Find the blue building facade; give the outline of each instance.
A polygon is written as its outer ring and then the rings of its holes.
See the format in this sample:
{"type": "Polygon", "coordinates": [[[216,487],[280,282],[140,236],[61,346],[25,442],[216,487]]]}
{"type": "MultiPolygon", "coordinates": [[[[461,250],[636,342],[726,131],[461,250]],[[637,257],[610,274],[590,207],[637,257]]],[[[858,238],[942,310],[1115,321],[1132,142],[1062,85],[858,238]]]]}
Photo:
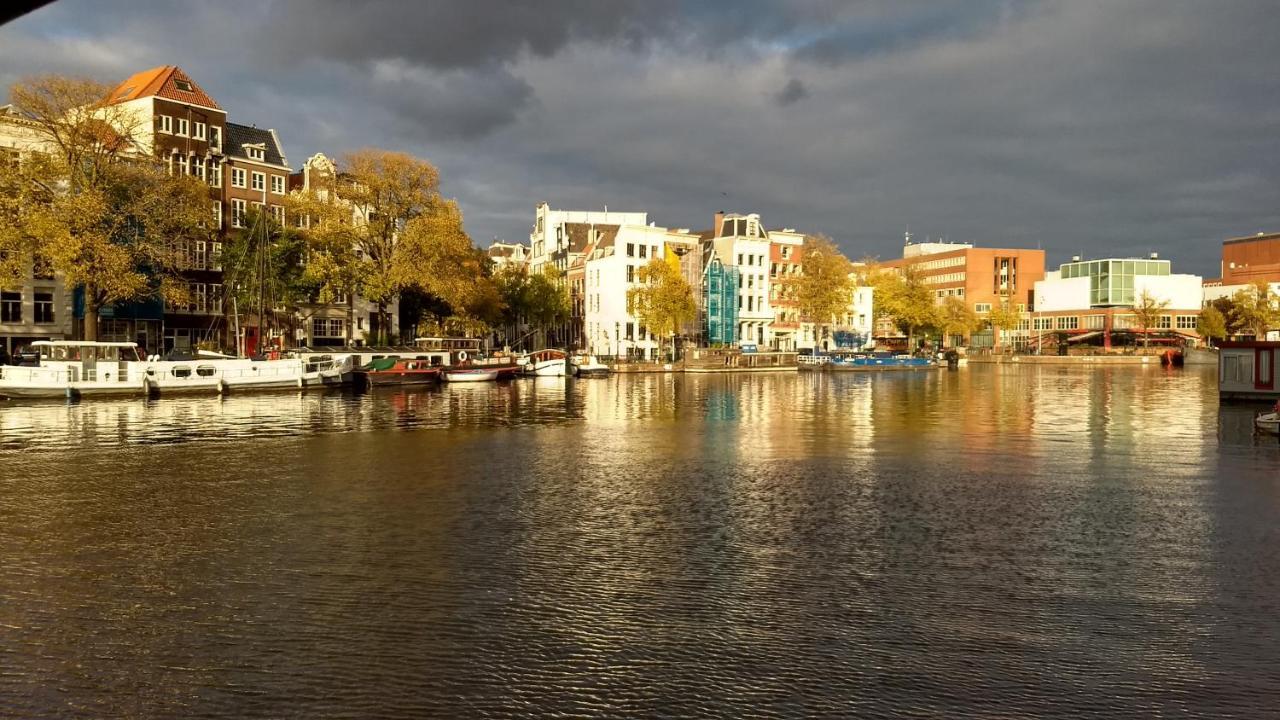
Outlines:
{"type": "Polygon", "coordinates": [[[737,341],[737,296],[738,272],[737,268],[723,265],[718,258],[712,257],[707,265],[703,286],[705,337],[708,345],[734,345],[737,341]]]}

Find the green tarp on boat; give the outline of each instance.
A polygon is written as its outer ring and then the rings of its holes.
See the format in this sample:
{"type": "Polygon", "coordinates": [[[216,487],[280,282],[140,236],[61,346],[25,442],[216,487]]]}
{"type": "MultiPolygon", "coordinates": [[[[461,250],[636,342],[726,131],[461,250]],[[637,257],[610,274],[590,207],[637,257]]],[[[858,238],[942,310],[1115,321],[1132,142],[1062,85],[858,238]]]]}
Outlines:
{"type": "Polygon", "coordinates": [[[379,359],[373,360],[365,366],[364,370],[375,371],[384,371],[392,369],[398,360],[395,358],[381,358],[379,359]]]}

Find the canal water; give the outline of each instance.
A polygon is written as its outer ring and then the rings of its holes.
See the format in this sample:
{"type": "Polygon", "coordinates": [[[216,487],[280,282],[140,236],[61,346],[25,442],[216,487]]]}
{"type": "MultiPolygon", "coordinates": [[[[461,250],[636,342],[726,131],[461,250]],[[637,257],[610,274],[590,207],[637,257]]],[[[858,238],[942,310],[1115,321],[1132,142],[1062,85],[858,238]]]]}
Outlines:
{"type": "Polygon", "coordinates": [[[1212,369],[974,366],[955,372],[871,375],[627,376],[579,381],[544,379],[433,390],[0,405],[0,715],[18,717],[984,717],[1275,717],[1280,711],[1280,447],[1249,432],[1253,408],[1218,407],[1212,369]]]}

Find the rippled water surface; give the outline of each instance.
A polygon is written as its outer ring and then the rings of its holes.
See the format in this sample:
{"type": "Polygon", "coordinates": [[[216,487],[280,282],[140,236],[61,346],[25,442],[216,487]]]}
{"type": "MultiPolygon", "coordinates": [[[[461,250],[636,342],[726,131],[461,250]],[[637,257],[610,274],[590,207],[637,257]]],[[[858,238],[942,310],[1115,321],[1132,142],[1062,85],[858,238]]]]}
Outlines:
{"type": "Polygon", "coordinates": [[[422,391],[0,405],[0,716],[115,717],[532,717],[1274,717],[1280,714],[1280,446],[1251,436],[1251,408],[1218,407],[1211,369],[974,367],[955,372],[879,375],[633,376],[576,382],[547,379],[422,391]]]}

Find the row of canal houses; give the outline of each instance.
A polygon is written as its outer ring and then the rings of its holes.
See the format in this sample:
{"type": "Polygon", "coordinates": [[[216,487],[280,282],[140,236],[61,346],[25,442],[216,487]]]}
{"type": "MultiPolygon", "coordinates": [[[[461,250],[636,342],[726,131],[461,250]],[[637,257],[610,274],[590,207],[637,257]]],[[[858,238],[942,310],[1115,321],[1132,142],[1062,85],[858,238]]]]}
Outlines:
{"type": "MultiPolygon", "coordinates": [[[[193,243],[184,253],[182,276],[190,292],[190,302],[180,306],[163,304],[159,299],[119,304],[101,309],[98,340],[135,342],[150,353],[183,350],[203,344],[236,348],[251,355],[260,348],[343,344],[349,340],[360,342],[377,334],[375,308],[359,298],[341,298],[333,304],[304,304],[294,316],[260,320],[247,312],[238,324],[231,322],[224,302],[227,271],[223,266],[222,246],[231,234],[245,231],[253,210],[285,223],[285,198],[292,192],[334,180],[334,165],[322,154],[313,155],[298,172],[293,171],[276,130],[232,121],[227,110],[180,67],[169,65],[138,72],[115,86],[106,102],[123,107],[136,125],[128,130],[139,154],[159,156],[172,172],[195,176],[208,185],[211,218],[218,239],[193,243]],[[260,339],[258,325],[269,328],[260,339]]],[[[83,315],[82,298],[53,274],[33,268],[22,286],[0,289],[0,348],[11,351],[35,339],[74,339],[83,315]]],[[[4,106],[0,108],[0,161],[43,150],[44,141],[18,107],[4,106]]]]}
{"type": "Polygon", "coordinates": [[[702,231],[658,226],[643,212],[557,210],[544,203],[537,205],[529,245],[494,243],[488,253],[497,262],[523,262],[533,274],[554,267],[568,284],[572,307],[571,320],[545,338],[548,344],[583,348],[599,356],[656,359],[659,341],[627,308],[627,291],[636,286],[639,269],[657,257],[676,263],[693,291],[700,315],[679,333],[686,341],[703,346],[748,346],[763,350],[795,351],[804,348],[860,348],[869,341],[874,320],[871,289],[858,287],[851,293],[847,313],[833,329],[802,322],[793,290],[779,279],[800,274],[806,237],[792,228],[767,229],[758,215],[715,213],[711,227],[702,231]]]}
{"type": "MultiPolygon", "coordinates": [[[[871,288],[855,287],[845,315],[833,328],[805,322],[784,278],[801,272],[806,235],[790,228],[768,229],[757,215],[715,213],[710,229],[661,228],[643,212],[557,210],[542,202],[536,207],[529,245],[495,242],[488,251],[495,263],[519,263],[533,273],[554,267],[568,283],[573,310],[571,320],[544,339],[545,343],[580,348],[602,356],[653,359],[659,342],[627,309],[626,297],[640,267],[655,257],[676,258],[694,293],[700,316],[680,333],[686,341],[699,345],[751,346],[760,350],[786,351],[905,346],[905,339],[889,318],[876,321],[871,288]]],[[[1038,349],[1045,342],[1102,345],[1116,335],[1132,342],[1143,333],[1133,309],[1145,293],[1164,306],[1155,326],[1144,331],[1162,343],[1198,343],[1197,322],[1204,303],[1244,288],[1246,282],[1264,278],[1280,293],[1280,233],[1224,241],[1221,277],[1206,281],[1202,276],[1174,272],[1171,261],[1157,255],[1087,259],[1075,256],[1055,270],[1047,270],[1043,248],[980,248],[968,243],[916,241],[907,233],[901,257],[882,263],[888,269],[914,268],[940,303],[956,297],[984,318],[997,306],[1006,306],[1020,316],[1017,326],[998,331],[988,327],[966,336],[944,338],[947,345],[1038,349]]]]}

